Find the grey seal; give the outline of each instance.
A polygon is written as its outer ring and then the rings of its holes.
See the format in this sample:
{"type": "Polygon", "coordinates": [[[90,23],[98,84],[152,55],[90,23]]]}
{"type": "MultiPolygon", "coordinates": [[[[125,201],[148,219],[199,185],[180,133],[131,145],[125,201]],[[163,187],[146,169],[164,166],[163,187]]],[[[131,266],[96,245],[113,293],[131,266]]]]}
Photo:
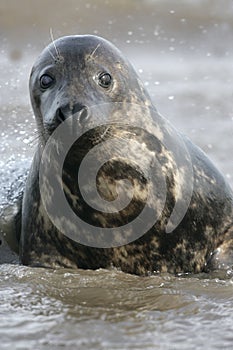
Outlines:
{"type": "Polygon", "coordinates": [[[20,224],[19,252],[20,260],[23,264],[32,266],[80,268],[91,269],[115,267],[132,274],[145,275],[156,272],[185,273],[189,272],[196,273],[218,268],[228,268],[232,266],[233,204],[233,194],[225,179],[201,150],[160,116],[132,66],[117,48],[105,39],[90,35],[61,37],[46,48],[37,59],[32,70],[30,80],[30,95],[40,137],[39,144],[34,157],[27,180],[20,209],[20,224]],[[88,177],[97,162],[105,152],[112,159],[102,162],[96,177],[97,193],[112,205],[112,210],[102,212],[90,189],[91,181],[88,177]],[[64,213],[60,202],[62,197],[58,197],[55,190],[61,186],[67,202],[77,217],[100,232],[96,237],[96,247],[86,225],[74,224],[64,213]],[[91,149],[104,143],[104,148],[97,149],[84,169],[83,184],[91,198],[93,206],[85,202],[77,173],[91,149]],[[60,172],[59,156],[66,141],[59,141],[64,135],[63,127],[67,122],[67,140],[72,139],[77,131],[78,139],[69,146],[60,172]],[[116,228],[108,243],[104,246],[101,232],[109,228],[116,228]],[[133,226],[127,226],[141,215],[146,204],[148,209],[147,214],[133,226]],[[118,195],[124,197],[126,205],[113,208],[118,195]],[[119,186],[124,179],[128,179],[129,187],[119,186]],[[49,140],[60,130],[55,138],[55,145],[49,140]],[[117,231],[121,226],[126,227],[121,234],[117,231]],[[40,177],[41,166],[43,170],[42,181],[40,177]],[[133,186],[133,196],[129,188],[133,186]],[[135,239],[135,231],[139,232],[135,239]]]}

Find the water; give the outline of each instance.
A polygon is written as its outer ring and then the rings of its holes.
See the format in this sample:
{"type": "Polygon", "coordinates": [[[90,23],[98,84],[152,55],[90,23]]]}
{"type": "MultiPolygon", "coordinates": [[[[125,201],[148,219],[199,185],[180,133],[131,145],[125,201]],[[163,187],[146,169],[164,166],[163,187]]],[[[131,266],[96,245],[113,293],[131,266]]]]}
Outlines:
{"type": "MultiPolygon", "coordinates": [[[[50,27],[55,38],[62,35],[92,33],[104,36],[115,43],[127,56],[133,64],[147,87],[158,110],[164,115],[180,130],[184,132],[209,155],[233,187],[233,165],[231,151],[233,147],[233,48],[232,44],[233,32],[233,3],[229,0],[185,0],[98,1],[56,0],[38,2],[26,0],[15,2],[0,0],[0,171],[1,177],[0,204],[4,202],[4,189],[20,169],[26,168],[36,144],[37,134],[29,99],[28,82],[31,66],[42,48],[50,42],[50,27]],[[11,168],[16,168],[17,172],[12,175],[11,168]]],[[[233,343],[232,328],[233,294],[232,273],[177,277],[169,275],[145,277],[131,276],[118,271],[51,270],[23,267],[16,264],[1,264],[0,269],[0,308],[1,320],[0,329],[1,349],[105,349],[231,349],[233,343]]]]}
{"type": "Polygon", "coordinates": [[[205,348],[210,349],[231,348],[232,340],[232,279],[220,280],[216,278],[211,279],[203,276],[184,278],[174,277],[167,275],[163,276],[141,277],[128,275],[121,272],[101,270],[93,271],[78,271],[50,270],[3,265],[1,269],[1,313],[2,317],[0,330],[2,349],[9,349],[11,344],[16,349],[53,349],[57,348],[78,349],[189,349],[205,348]]]}

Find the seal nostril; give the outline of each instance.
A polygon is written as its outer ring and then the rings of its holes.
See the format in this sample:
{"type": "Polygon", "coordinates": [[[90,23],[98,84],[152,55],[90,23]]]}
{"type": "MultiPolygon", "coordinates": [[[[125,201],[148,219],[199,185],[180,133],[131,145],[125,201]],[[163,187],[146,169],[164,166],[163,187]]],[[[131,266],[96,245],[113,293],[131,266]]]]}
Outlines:
{"type": "Polygon", "coordinates": [[[83,108],[81,112],[80,113],[79,120],[80,124],[84,123],[87,119],[89,114],[88,115],[88,111],[87,108],[83,108]]]}
{"type": "Polygon", "coordinates": [[[58,108],[56,115],[58,121],[61,122],[65,121],[66,117],[65,117],[64,113],[63,113],[61,108],[58,108]]]}
{"type": "Polygon", "coordinates": [[[63,122],[68,118],[73,115],[73,116],[76,115],[78,120],[80,124],[84,123],[85,121],[88,117],[88,111],[87,107],[77,103],[71,109],[70,105],[68,105],[62,106],[57,109],[56,114],[55,116],[56,120],[59,124],[63,122]]]}

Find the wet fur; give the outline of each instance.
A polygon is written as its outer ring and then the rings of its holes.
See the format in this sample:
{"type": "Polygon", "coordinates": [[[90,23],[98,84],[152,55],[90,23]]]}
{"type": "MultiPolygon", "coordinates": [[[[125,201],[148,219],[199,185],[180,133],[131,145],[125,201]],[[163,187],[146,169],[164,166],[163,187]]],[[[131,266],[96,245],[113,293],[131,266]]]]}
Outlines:
{"type": "MultiPolygon", "coordinates": [[[[109,93],[107,102],[129,102],[152,106],[150,99],[132,68],[116,49],[101,39],[91,36],[81,37],[64,38],[55,42],[46,49],[39,58],[32,70],[30,89],[32,101],[40,135],[40,143],[36,152],[27,183],[23,201],[22,220],[22,228],[20,244],[20,257],[23,264],[35,266],[57,267],[61,266],[75,268],[94,269],[115,267],[132,274],[144,275],[155,272],[169,272],[174,273],[207,271],[213,268],[229,268],[233,262],[232,257],[233,223],[233,194],[222,176],[200,150],[184,137],[184,141],[192,159],[194,172],[194,187],[192,199],[186,214],[179,226],[171,233],[166,233],[165,228],[175,202],[175,182],[173,170],[168,164],[167,155],[153,140],[146,139],[146,135],[140,135],[133,132],[127,136],[131,142],[134,138],[141,143],[145,142],[147,147],[145,154],[141,154],[142,159],[149,156],[149,152],[155,151],[166,169],[166,179],[168,190],[165,206],[161,217],[151,229],[143,236],[130,244],[115,248],[94,248],[81,245],[71,240],[58,231],[49,220],[41,202],[38,177],[40,160],[43,149],[50,133],[46,125],[56,128],[49,119],[45,121],[41,105],[40,93],[36,87],[37,73],[49,58],[55,61],[55,65],[62,71],[65,65],[71,64],[80,74],[88,69],[88,61],[95,61],[104,63],[105,57],[110,56],[116,66],[116,70],[121,71],[121,76],[123,89],[114,95],[109,93]],[[78,46],[79,40],[83,47],[79,52],[80,67],[73,62],[67,62],[63,54],[64,50],[70,50],[75,53],[75,42],[78,46]]],[[[143,204],[135,200],[131,206],[119,216],[108,216],[100,214],[93,215],[91,208],[87,208],[73,182],[73,162],[77,166],[82,149],[81,144],[75,146],[64,166],[63,181],[67,189],[66,196],[78,214],[93,223],[102,226],[120,225],[126,221],[128,216],[138,212],[143,204]],[[76,195],[76,204],[72,201],[69,190],[76,195]]],[[[110,167],[103,168],[99,175],[101,180],[105,174],[106,186],[110,188],[111,181],[115,176],[115,169],[122,168],[123,175],[128,177],[138,186],[143,189],[143,179],[128,170],[124,164],[111,163],[110,167]]],[[[95,89],[82,90],[81,83],[77,82],[73,89],[69,86],[70,99],[77,95],[84,100],[91,105],[99,103],[95,89]]],[[[119,138],[125,136],[125,131],[105,129],[89,138],[90,147],[117,133],[119,138]]],[[[68,97],[60,92],[60,101],[68,97]]]]}

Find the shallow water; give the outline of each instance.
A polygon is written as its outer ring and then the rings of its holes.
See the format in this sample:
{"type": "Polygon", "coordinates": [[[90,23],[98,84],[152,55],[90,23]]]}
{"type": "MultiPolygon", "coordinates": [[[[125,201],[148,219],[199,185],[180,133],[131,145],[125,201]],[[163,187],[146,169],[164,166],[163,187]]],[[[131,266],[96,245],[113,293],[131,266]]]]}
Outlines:
{"type": "Polygon", "coordinates": [[[1,279],[0,293],[1,297],[1,323],[0,332],[2,349],[12,348],[17,349],[53,349],[57,348],[78,349],[192,349],[202,348],[209,349],[231,348],[233,339],[232,334],[232,279],[221,280],[204,276],[181,278],[167,275],[163,276],[141,277],[128,275],[121,272],[101,270],[93,271],[49,270],[9,265],[2,265],[0,273],[1,279]]]}
{"type": "MultiPolygon", "coordinates": [[[[29,1],[12,2],[1,0],[0,7],[0,138],[0,172],[1,176],[0,205],[5,201],[5,189],[11,180],[10,168],[23,169],[32,156],[37,137],[36,129],[30,105],[28,89],[28,79],[33,62],[43,47],[50,42],[50,27],[55,38],[67,34],[93,33],[101,35],[116,43],[132,62],[148,89],[158,110],[170,120],[178,129],[183,131],[211,157],[233,187],[233,165],[231,151],[233,147],[233,44],[233,5],[231,0],[211,0],[193,1],[189,0],[99,1],[29,1]]],[[[233,342],[232,329],[233,291],[231,274],[206,275],[178,277],[168,275],[145,277],[131,276],[118,271],[83,271],[34,269],[11,264],[2,264],[0,268],[0,308],[1,320],[0,329],[1,349],[134,349],[231,349],[233,342]]]]}

